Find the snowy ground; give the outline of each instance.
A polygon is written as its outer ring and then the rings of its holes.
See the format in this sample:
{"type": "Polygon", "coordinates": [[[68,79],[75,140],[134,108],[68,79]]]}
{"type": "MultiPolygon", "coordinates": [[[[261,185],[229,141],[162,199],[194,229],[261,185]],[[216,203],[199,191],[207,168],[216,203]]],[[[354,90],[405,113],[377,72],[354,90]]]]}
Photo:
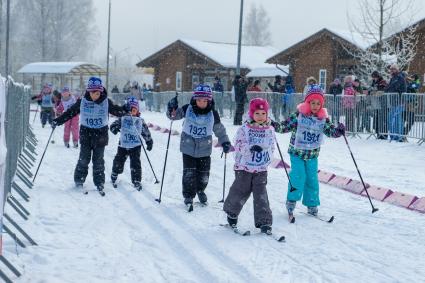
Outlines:
{"type": "MultiPolygon", "coordinates": [[[[248,201],[240,216],[240,229],[251,229],[253,236],[241,237],[219,226],[226,221],[219,202],[222,190],[223,161],[217,148],[213,150],[210,184],[207,189],[210,205],[206,207],[195,206],[195,210],[189,214],[184,210],[181,194],[181,178],[182,164],[178,137],[172,135],[162,203],[155,202],[161,185],[153,183],[154,179],[144,156],[142,157],[144,190],[138,193],[130,184],[128,164],[117,189],[113,189],[110,183],[106,183],[106,195],[103,199],[95,190],[90,173],[85,185],[91,190],[87,196],[73,188],[73,170],[78,158],[78,150],[64,148],[60,138],[63,128],[59,127],[55,136],[56,143],[49,146],[34,188],[29,192],[32,201],[26,206],[32,214],[29,221],[24,222],[7,206],[7,210],[40,245],[24,249],[16,248],[9,237],[5,236],[5,254],[24,274],[17,282],[415,282],[423,282],[425,275],[424,243],[425,215],[377,201],[380,211],[372,216],[367,199],[326,185],[321,185],[321,213],[336,216],[333,224],[324,223],[298,213],[297,224],[288,224],[284,207],[287,181],[283,170],[269,169],[268,191],[274,218],[274,234],[287,236],[286,243],[279,243],[259,234],[253,226],[252,200],[248,201]]],[[[424,196],[424,146],[359,139],[350,139],[351,145],[366,182],[424,196]]],[[[358,178],[344,141],[327,139],[320,156],[320,168],[341,175],[358,178]]],[[[168,135],[153,130],[154,147],[150,155],[157,175],[160,180],[168,135]]],[[[107,180],[111,172],[112,160],[116,152],[117,136],[110,135],[110,143],[105,152],[107,180]]],[[[145,113],[145,120],[168,128],[169,122],[161,113],[145,113]]],[[[36,124],[35,128],[39,141],[39,157],[51,131],[36,124]]],[[[227,190],[233,180],[233,156],[228,159],[227,190]]],[[[278,135],[282,151],[286,151],[289,135],[278,135]]],[[[232,139],[236,129],[229,119],[223,119],[232,139]]],[[[172,126],[180,131],[182,122],[177,122],[172,126]]],[[[285,159],[290,160],[285,152],[285,159]]]]}

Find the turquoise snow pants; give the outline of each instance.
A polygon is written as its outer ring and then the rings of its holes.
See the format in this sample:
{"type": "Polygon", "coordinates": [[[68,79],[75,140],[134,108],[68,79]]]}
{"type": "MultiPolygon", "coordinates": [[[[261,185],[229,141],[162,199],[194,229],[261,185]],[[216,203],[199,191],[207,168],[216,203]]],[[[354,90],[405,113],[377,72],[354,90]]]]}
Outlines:
{"type": "Polygon", "coordinates": [[[299,157],[295,155],[291,154],[290,156],[291,162],[291,166],[290,179],[293,187],[297,189],[292,192],[290,190],[290,185],[288,184],[287,200],[292,201],[298,201],[302,198],[302,204],[308,207],[320,206],[319,193],[318,168],[318,161],[317,157],[309,160],[304,160],[299,157]]]}

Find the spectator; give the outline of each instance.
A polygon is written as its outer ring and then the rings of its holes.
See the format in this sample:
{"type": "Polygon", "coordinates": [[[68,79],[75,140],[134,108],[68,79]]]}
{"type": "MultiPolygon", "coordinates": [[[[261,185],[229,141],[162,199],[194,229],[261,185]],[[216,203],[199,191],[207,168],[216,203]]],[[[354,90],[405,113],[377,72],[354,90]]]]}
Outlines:
{"type": "Polygon", "coordinates": [[[406,79],[404,75],[400,72],[399,68],[396,64],[392,64],[390,68],[391,79],[385,91],[387,93],[398,93],[398,97],[391,96],[387,96],[387,99],[390,99],[390,104],[392,108],[389,113],[389,117],[388,121],[389,125],[388,132],[393,133],[389,136],[394,140],[403,141],[405,140],[401,136],[404,132],[403,128],[407,121],[405,121],[404,107],[401,103],[401,97],[402,93],[406,93],[407,89],[406,79]]]}
{"type": "Polygon", "coordinates": [[[340,100],[341,102],[340,97],[336,97],[341,95],[343,91],[343,86],[342,88],[341,82],[337,77],[330,85],[328,92],[329,94],[333,95],[333,104],[334,105],[330,104],[332,113],[332,117],[333,123],[337,123],[339,122],[340,112],[340,104],[341,106],[340,100]]]}
{"type": "Polygon", "coordinates": [[[386,140],[389,137],[386,135],[387,129],[387,117],[388,117],[386,109],[387,109],[387,103],[386,96],[383,95],[383,91],[387,88],[387,83],[382,76],[377,70],[371,73],[372,78],[372,82],[371,86],[369,90],[369,94],[371,99],[371,107],[374,112],[374,129],[378,139],[386,140]]]}
{"type": "Polygon", "coordinates": [[[282,103],[282,111],[281,113],[284,119],[289,116],[289,114],[295,111],[295,103],[294,98],[295,88],[292,76],[289,73],[285,79],[284,88],[285,88],[282,103]]]}
{"type": "Polygon", "coordinates": [[[347,132],[348,131],[353,132],[355,132],[354,118],[354,114],[355,104],[356,103],[355,98],[356,92],[353,86],[353,76],[349,75],[344,78],[344,90],[342,99],[342,103],[344,110],[346,122],[345,120],[347,132]]]}
{"type": "Polygon", "coordinates": [[[142,86],[142,89],[146,104],[147,110],[152,111],[153,107],[153,95],[150,84],[147,87],[145,82],[142,86]]]}
{"type": "Polygon", "coordinates": [[[214,102],[215,100],[216,107],[219,112],[221,117],[223,117],[223,104],[224,88],[219,77],[217,76],[216,75],[215,80],[213,86],[214,98],[214,102]]]}
{"type": "Polygon", "coordinates": [[[236,107],[234,119],[234,125],[242,125],[242,117],[244,113],[244,107],[245,105],[248,101],[246,92],[248,87],[248,82],[241,76],[236,74],[233,84],[235,96],[236,107]]]}
{"type": "Polygon", "coordinates": [[[253,85],[248,88],[248,91],[253,92],[262,92],[262,90],[260,86],[260,80],[255,80],[253,85]]]}
{"type": "Polygon", "coordinates": [[[407,90],[408,93],[417,93],[421,85],[421,83],[417,74],[412,75],[414,76],[408,77],[406,78],[408,83],[407,90]]]}
{"type": "Polygon", "coordinates": [[[312,85],[316,85],[317,84],[317,80],[313,77],[311,76],[306,79],[306,84],[303,90],[303,100],[305,96],[312,85]]]}
{"type": "Polygon", "coordinates": [[[111,91],[111,93],[119,93],[119,90],[117,85],[114,85],[114,86],[111,91]]]}
{"type": "Polygon", "coordinates": [[[280,115],[280,110],[283,99],[283,94],[285,91],[285,86],[280,75],[276,75],[274,84],[272,86],[269,82],[267,83],[269,87],[272,91],[271,104],[273,116],[275,121],[279,123],[280,115]]]}
{"type": "Polygon", "coordinates": [[[124,85],[123,89],[123,93],[128,93],[130,92],[131,84],[129,79],[125,85],[124,85]]]}

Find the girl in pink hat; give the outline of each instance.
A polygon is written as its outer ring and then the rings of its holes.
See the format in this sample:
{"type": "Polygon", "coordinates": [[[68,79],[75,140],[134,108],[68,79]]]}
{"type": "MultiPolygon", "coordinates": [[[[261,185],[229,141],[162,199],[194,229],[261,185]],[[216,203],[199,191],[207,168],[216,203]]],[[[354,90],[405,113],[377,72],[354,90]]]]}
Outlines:
{"type": "MultiPolygon", "coordinates": [[[[71,134],[72,134],[73,145],[75,149],[78,147],[79,135],[79,114],[64,123],[64,135],[63,137],[65,146],[68,148],[70,147],[70,143],[69,145],[71,134]]],[[[61,100],[55,108],[55,111],[58,116],[62,115],[66,111],[73,105],[75,104],[77,100],[74,95],[71,94],[69,87],[65,86],[62,90],[61,96],[61,100]]]]}
{"type": "Polygon", "coordinates": [[[238,129],[234,143],[235,153],[235,179],[226,198],[223,209],[227,214],[227,219],[230,226],[236,228],[238,216],[249,196],[253,193],[254,203],[254,220],[256,228],[260,228],[262,233],[271,234],[272,218],[272,212],[270,208],[266,187],[267,181],[267,169],[271,161],[275,147],[275,136],[274,129],[271,125],[268,116],[269,104],[265,99],[259,98],[255,98],[250,101],[248,120],[238,129]]]}
{"type": "Polygon", "coordinates": [[[293,213],[297,201],[302,200],[303,205],[307,206],[309,214],[317,216],[320,203],[319,196],[318,167],[318,159],[321,143],[322,145],[324,135],[336,138],[345,134],[345,127],[342,123],[335,127],[329,119],[326,108],[324,108],[325,100],[324,94],[319,85],[312,85],[307,92],[304,102],[297,106],[297,111],[293,113],[282,123],[272,123],[278,133],[283,133],[292,132],[288,151],[291,161],[290,184],[288,184],[288,188],[286,205],[290,222],[293,222],[293,213]]]}

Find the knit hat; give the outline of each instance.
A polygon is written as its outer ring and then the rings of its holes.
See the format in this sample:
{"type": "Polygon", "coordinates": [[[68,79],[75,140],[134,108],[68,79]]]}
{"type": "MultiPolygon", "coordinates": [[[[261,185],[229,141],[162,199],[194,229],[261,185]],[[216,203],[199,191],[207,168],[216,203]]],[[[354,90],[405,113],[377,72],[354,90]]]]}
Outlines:
{"type": "Polygon", "coordinates": [[[328,116],[326,108],[323,107],[325,102],[325,99],[323,91],[320,87],[319,85],[315,84],[310,86],[305,97],[304,102],[298,105],[297,108],[302,114],[307,115],[312,115],[311,111],[310,104],[311,101],[316,99],[320,101],[321,105],[321,109],[319,111],[316,115],[319,119],[327,118],[328,116]]]}
{"type": "Polygon", "coordinates": [[[102,92],[104,89],[104,87],[102,85],[102,80],[100,78],[96,77],[92,77],[90,78],[89,78],[86,90],[90,92],[91,91],[98,91],[102,92]]]}
{"type": "Polygon", "coordinates": [[[132,96],[131,96],[127,98],[127,102],[126,102],[129,107],[130,111],[132,108],[136,108],[139,112],[139,104],[137,98],[136,98],[132,96]]]}
{"type": "Polygon", "coordinates": [[[70,88],[68,86],[64,86],[62,89],[62,93],[65,92],[70,92],[70,88]]]}
{"type": "Polygon", "coordinates": [[[42,92],[44,93],[48,93],[52,92],[53,88],[53,85],[50,83],[45,83],[43,86],[42,92]]]}
{"type": "Polygon", "coordinates": [[[192,98],[195,99],[203,99],[212,100],[212,90],[210,86],[208,85],[199,84],[194,90],[192,98]]]}
{"type": "Polygon", "coordinates": [[[253,118],[254,112],[257,110],[263,110],[267,113],[268,113],[269,107],[268,101],[262,98],[254,98],[250,101],[249,108],[249,116],[252,120],[253,118]]]}

